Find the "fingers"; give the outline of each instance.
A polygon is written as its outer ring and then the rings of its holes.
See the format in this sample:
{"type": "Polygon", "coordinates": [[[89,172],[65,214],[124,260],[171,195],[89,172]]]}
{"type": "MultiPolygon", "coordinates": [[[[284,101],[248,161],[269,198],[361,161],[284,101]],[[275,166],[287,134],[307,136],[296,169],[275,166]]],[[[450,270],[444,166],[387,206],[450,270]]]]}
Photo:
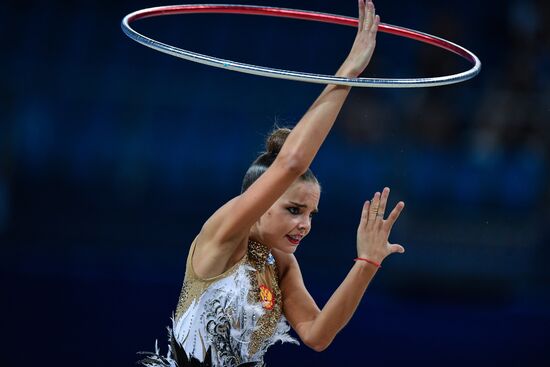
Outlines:
{"type": "Polygon", "coordinates": [[[358,31],[360,32],[364,30],[376,32],[380,21],[380,17],[375,13],[375,6],[371,0],[358,0],[359,15],[358,24],[358,31]]]}
{"type": "Polygon", "coordinates": [[[365,11],[365,4],[364,0],[358,0],[359,15],[358,24],[358,31],[360,32],[362,31],[364,27],[365,11]]]}
{"type": "Polygon", "coordinates": [[[405,204],[404,202],[400,201],[394,208],[388,217],[386,221],[386,222],[388,226],[388,230],[391,230],[395,222],[404,208],[405,204]]]}
{"type": "Polygon", "coordinates": [[[398,244],[391,244],[389,245],[390,253],[404,253],[405,251],[404,247],[398,244]]]}
{"type": "Polygon", "coordinates": [[[376,15],[374,21],[374,23],[371,29],[372,32],[376,34],[378,30],[378,27],[380,23],[380,16],[378,15],[376,15]]]}
{"type": "Polygon", "coordinates": [[[369,212],[368,221],[369,225],[375,221],[377,215],[380,202],[380,193],[376,192],[372,201],[369,212]]]}
{"type": "Polygon", "coordinates": [[[360,226],[366,226],[368,223],[369,215],[370,201],[367,200],[364,204],[363,206],[360,224],[360,226]]]}
{"type": "Polygon", "coordinates": [[[376,192],[371,202],[366,202],[363,209],[362,216],[363,222],[371,227],[376,223],[378,225],[384,225],[388,232],[389,233],[404,208],[405,203],[401,201],[397,203],[393,210],[391,212],[385,221],[384,217],[391,188],[385,187],[382,192],[376,192]]]}
{"type": "Polygon", "coordinates": [[[380,200],[379,207],[377,213],[377,217],[376,219],[380,221],[383,220],[387,202],[390,191],[389,187],[385,187],[382,192],[380,200]]]}
{"type": "Polygon", "coordinates": [[[374,22],[375,10],[374,4],[373,4],[371,0],[368,0],[365,7],[366,7],[366,14],[365,19],[364,30],[369,31],[374,22]]]}

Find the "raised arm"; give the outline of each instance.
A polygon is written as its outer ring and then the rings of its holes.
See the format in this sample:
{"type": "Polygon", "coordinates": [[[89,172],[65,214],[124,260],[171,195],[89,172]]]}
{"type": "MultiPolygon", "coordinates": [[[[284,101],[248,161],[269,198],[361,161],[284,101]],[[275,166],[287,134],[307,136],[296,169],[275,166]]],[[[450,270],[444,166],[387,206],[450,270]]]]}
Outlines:
{"type": "MultiPolygon", "coordinates": [[[[347,86],[328,85],[294,128],[288,137],[275,161],[264,174],[243,193],[229,202],[217,211],[205,224],[197,240],[197,251],[201,253],[206,263],[203,267],[209,275],[219,272],[219,268],[211,271],[215,264],[224,264],[248,235],[252,226],[309,166],[329,132],[350,90],[347,86]]],[[[368,64],[375,47],[375,39],[379,22],[379,17],[374,15],[374,6],[370,1],[367,6],[363,0],[359,0],[359,27],[352,49],[336,75],[348,77],[357,77],[368,64]]]]}

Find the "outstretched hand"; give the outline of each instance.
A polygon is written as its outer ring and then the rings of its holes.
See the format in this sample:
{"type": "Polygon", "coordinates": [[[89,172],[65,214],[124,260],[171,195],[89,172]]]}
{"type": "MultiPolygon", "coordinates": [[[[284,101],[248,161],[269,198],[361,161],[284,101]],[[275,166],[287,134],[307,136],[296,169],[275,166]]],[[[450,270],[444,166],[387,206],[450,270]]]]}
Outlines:
{"type": "Polygon", "coordinates": [[[344,63],[346,74],[352,77],[356,77],[360,75],[369,63],[376,45],[376,37],[380,21],[380,17],[375,14],[375,8],[373,2],[370,0],[358,0],[359,15],[358,22],[357,34],[349,55],[344,63]]]}
{"type": "Polygon", "coordinates": [[[363,207],[361,219],[357,233],[357,245],[358,257],[364,258],[381,263],[385,257],[395,252],[402,253],[406,250],[400,244],[392,244],[388,242],[389,235],[394,224],[403,209],[405,204],[401,201],[398,203],[389,215],[387,219],[383,219],[390,190],[387,186],[381,193],[377,192],[371,202],[367,200],[363,207]]]}

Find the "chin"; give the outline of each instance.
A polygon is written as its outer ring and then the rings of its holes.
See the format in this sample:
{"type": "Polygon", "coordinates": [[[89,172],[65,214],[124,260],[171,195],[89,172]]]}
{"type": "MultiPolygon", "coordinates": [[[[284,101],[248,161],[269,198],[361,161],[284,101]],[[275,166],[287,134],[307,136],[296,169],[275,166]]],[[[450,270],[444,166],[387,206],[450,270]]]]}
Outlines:
{"type": "Polygon", "coordinates": [[[294,254],[299,246],[300,245],[293,245],[287,242],[286,238],[284,241],[286,241],[285,242],[275,247],[278,250],[286,254],[294,254]]]}
{"type": "Polygon", "coordinates": [[[284,253],[289,254],[294,254],[296,251],[297,250],[297,246],[286,246],[284,250],[283,251],[284,253]]]}

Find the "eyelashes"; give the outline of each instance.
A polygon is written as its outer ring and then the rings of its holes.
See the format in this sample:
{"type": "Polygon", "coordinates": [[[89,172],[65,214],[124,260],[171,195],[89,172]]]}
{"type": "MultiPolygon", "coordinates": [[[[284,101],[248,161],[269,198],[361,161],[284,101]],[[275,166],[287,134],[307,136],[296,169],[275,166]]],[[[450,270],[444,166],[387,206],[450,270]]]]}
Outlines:
{"type": "MultiPolygon", "coordinates": [[[[301,215],[300,208],[296,207],[290,207],[286,209],[293,215],[301,215]]],[[[312,212],[311,212],[309,216],[311,218],[312,218],[318,213],[312,212]]]]}
{"type": "Polygon", "coordinates": [[[300,209],[297,207],[290,207],[286,209],[293,215],[299,215],[300,213],[300,209]]]}

